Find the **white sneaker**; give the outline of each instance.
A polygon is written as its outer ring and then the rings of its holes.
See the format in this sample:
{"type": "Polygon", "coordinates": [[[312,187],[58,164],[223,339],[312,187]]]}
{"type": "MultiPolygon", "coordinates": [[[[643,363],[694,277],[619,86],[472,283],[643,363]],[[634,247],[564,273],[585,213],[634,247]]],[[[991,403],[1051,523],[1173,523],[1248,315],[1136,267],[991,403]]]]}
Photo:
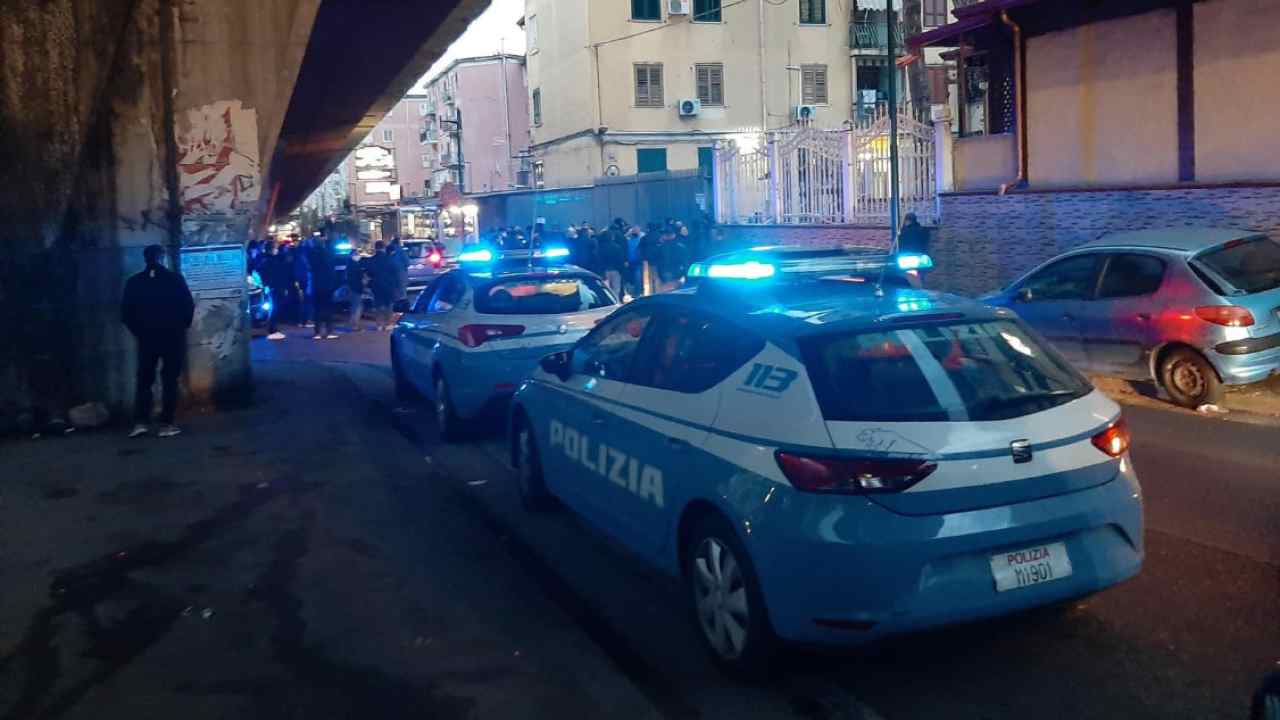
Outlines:
{"type": "Polygon", "coordinates": [[[287,336],[281,332],[275,332],[268,335],[267,338],[269,340],[277,341],[286,339],[287,336]]]}
{"type": "Polygon", "coordinates": [[[157,433],[157,437],[164,438],[173,437],[182,433],[182,431],[178,426],[171,424],[161,426],[157,433]]]}
{"type": "Polygon", "coordinates": [[[146,425],[138,422],[133,428],[128,435],[129,438],[135,438],[140,437],[149,433],[151,429],[146,425]]]}
{"type": "Polygon", "coordinates": [[[327,340],[328,339],[336,339],[340,336],[339,335],[335,333],[330,333],[325,336],[327,340]]]}

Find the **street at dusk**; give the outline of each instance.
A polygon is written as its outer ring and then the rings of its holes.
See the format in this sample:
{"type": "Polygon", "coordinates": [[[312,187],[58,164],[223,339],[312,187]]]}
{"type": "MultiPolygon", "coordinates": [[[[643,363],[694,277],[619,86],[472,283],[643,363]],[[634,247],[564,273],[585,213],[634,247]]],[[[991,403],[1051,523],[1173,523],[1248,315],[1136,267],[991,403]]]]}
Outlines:
{"type": "Polygon", "coordinates": [[[1280,115],[1280,0],[132,0],[5,0],[0,36],[0,374],[0,720],[800,719],[805,720],[1280,720],[1280,151],[1273,120],[1280,115]]]}

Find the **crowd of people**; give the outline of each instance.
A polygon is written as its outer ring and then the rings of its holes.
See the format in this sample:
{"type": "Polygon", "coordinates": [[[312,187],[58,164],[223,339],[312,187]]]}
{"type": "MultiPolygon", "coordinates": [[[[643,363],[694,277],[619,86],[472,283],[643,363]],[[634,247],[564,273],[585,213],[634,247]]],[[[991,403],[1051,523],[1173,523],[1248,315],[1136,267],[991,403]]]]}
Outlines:
{"type": "Polygon", "coordinates": [[[645,228],[616,217],[607,227],[596,228],[586,220],[566,227],[540,224],[521,227],[515,226],[494,230],[485,240],[490,244],[503,250],[563,246],[570,251],[569,262],[600,275],[617,295],[637,296],[673,289],[682,285],[690,264],[725,249],[722,231],[708,223],[700,222],[696,228],[674,218],[648,223],[645,228]]]}
{"type": "Polygon", "coordinates": [[[363,332],[364,295],[367,288],[373,296],[372,309],[378,331],[391,330],[394,305],[407,298],[409,260],[398,238],[374,244],[373,253],[367,256],[353,248],[343,257],[336,249],[338,237],[326,232],[319,232],[298,242],[279,242],[268,240],[251,243],[248,249],[249,273],[257,273],[273,300],[268,322],[268,340],[283,340],[287,337],[281,330],[281,323],[291,323],[300,327],[313,328],[313,339],[333,339],[339,337],[335,330],[334,316],[342,305],[347,305],[347,328],[352,332],[363,332]]]}

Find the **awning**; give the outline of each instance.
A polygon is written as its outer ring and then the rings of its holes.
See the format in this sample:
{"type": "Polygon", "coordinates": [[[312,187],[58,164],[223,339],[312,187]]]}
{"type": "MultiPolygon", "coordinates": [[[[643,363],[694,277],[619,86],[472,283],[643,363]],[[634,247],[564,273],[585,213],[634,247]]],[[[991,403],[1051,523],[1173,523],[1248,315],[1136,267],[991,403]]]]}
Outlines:
{"type": "Polygon", "coordinates": [[[1039,3],[1042,0],[984,0],[975,4],[954,8],[953,13],[958,20],[952,23],[928,31],[907,39],[906,45],[914,50],[929,46],[957,47],[961,38],[964,34],[1000,21],[999,16],[1003,11],[1039,3]]]}

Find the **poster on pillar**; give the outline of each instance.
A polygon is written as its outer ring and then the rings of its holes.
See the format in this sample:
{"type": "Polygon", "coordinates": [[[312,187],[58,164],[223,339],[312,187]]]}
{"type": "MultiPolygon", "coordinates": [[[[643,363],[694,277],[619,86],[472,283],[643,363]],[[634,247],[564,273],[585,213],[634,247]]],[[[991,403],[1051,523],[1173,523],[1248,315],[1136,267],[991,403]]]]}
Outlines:
{"type": "Polygon", "coordinates": [[[222,245],[218,246],[195,246],[181,248],[180,269],[194,297],[198,299],[237,298],[246,292],[246,259],[244,247],[239,245],[222,245]]]}
{"type": "Polygon", "coordinates": [[[245,108],[240,100],[225,100],[187,110],[180,118],[175,129],[178,157],[177,164],[181,207],[184,215],[211,215],[243,213],[252,210],[261,196],[261,173],[256,110],[245,108]]]}

